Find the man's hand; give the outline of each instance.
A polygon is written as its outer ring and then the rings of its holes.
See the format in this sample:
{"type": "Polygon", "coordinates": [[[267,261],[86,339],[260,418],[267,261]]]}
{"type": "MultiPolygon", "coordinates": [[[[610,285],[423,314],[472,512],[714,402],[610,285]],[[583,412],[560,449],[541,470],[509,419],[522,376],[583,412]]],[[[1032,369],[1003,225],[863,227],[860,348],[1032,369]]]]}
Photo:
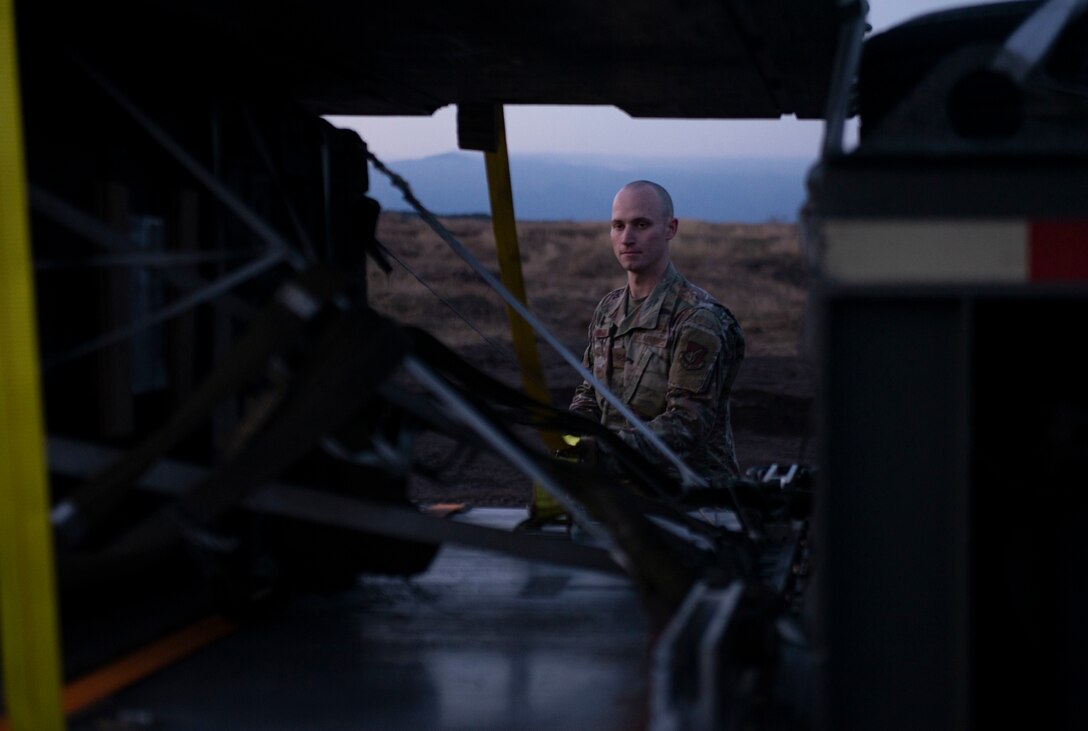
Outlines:
{"type": "Polygon", "coordinates": [[[581,437],[573,435],[564,435],[563,440],[568,446],[562,448],[557,451],[555,457],[593,467],[598,464],[600,452],[596,439],[592,437],[581,437]]]}

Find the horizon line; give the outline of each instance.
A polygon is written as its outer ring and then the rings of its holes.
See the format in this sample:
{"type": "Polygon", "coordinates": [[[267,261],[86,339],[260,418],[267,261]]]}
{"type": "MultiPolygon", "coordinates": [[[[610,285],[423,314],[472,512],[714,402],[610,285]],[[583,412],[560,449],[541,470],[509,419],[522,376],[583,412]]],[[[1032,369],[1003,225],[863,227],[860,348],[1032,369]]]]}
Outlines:
{"type": "MultiPolygon", "coordinates": [[[[732,225],[749,225],[753,226],[774,224],[785,225],[796,225],[800,222],[796,219],[784,219],[773,216],[768,217],[762,221],[747,221],[735,219],[713,219],[691,216],[677,216],[678,220],[709,224],[732,225]]],[[[515,215],[515,223],[589,223],[600,222],[603,226],[607,226],[608,222],[606,218],[597,219],[591,218],[560,217],[554,218],[539,218],[523,217],[515,215]]],[[[445,213],[430,211],[432,215],[439,218],[462,219],[492,219],[492,214],[485,212],[459,213],[445,213]]],[[[393,213],[420,218],[420,214],[413,209],[388,208],[382,207],[378,214],[393,213]]]]}
{"type": "MultiPolygon", "coordinates": [[[[740,160],[761,161],[773,160],[780,161],[805,161],[816,162],[819,156],[818,152],[811,155],[790,154],[636,154],[599,152],[512,151],[507,153],[510,159],[541,156],[567,158],[599,158],[641,160],[651,160],[664,162],[677,161],[736,161],[740,160]]],[[[410,162],[452,155],[471,157],[484,153],[474,150],[456,149],[413,157],[388,158],[385,162],[410,162]]]]}

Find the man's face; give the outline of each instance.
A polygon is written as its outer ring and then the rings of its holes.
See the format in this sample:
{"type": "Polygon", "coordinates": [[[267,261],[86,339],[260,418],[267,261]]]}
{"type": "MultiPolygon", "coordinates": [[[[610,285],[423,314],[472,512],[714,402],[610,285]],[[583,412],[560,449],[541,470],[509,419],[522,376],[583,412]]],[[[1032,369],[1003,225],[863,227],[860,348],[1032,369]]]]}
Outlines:
{"type": "Polygon", "coordinates": [[[677,232],[677,222],[675,218],[666,219],[663,205],[656,192],[647,185],[622,188],[613,200],[611,227],[611,241],[614,254],[622,267],[629,272],[652,275],[664,272],[669,260],[669,242],[677,232]]]}

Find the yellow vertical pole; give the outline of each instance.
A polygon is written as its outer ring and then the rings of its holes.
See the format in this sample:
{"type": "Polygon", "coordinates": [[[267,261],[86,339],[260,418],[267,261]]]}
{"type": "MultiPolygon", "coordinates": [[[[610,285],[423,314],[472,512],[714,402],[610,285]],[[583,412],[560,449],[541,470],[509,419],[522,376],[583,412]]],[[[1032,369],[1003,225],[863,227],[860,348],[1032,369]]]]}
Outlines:
{"type": "MultiPolygon", "coordinates": [[[[501,106],[496,108],[497,146],[496,152],[485,152],[485,164],[488,183],[492,223],[497,250],[501,279],[504,285],[518,300],[527,305],[516,226],[503,111],[501,106]]],[[[527,394],[544,403],[552,403],[547,389],[533,330],[509,305],[507,313],[516,355],[522,374],[523,387],[527,394]]],[[[552,518],[566,514],[560,504],[538,485],[534,485],[531,515],[538,519],[552,518]]],[[[548,449],[553,452],[562,446],[560,435],[542,431],[542,437],[548,449]]]]}
{"type": "Polygon", "coordinates": [[[4,701],[12,731],[50,731],[66,727],[61,700],[61,662],[52,540],[51,536],[32,273],[30,265],[30,243],[13,0],[0,0],[0,644],[3,654],[4,701]]]}

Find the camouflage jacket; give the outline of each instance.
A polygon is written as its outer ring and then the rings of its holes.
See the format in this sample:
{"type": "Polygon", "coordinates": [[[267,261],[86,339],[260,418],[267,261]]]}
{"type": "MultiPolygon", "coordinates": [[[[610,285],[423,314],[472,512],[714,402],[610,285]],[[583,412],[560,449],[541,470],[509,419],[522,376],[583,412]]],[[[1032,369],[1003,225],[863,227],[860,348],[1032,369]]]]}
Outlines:
{"type": "MultiPolygon", "coordinates": [[[[638,309],[626,316],[627,286],[610,292],[598,304],[589,327],[589,341],[582,364],[640,417],[690,468],[711,482],[720,477],[739,475],[730,416],[730,392],[746,350],[742,330],[732,313],[705,291],[687,281],[671,263],[659,283],[638,309]]],[[[640,433],[585,380],[576,390],[570,409],[615,429],[623,440],[676,476],[676,471],[640,433]]]]}

